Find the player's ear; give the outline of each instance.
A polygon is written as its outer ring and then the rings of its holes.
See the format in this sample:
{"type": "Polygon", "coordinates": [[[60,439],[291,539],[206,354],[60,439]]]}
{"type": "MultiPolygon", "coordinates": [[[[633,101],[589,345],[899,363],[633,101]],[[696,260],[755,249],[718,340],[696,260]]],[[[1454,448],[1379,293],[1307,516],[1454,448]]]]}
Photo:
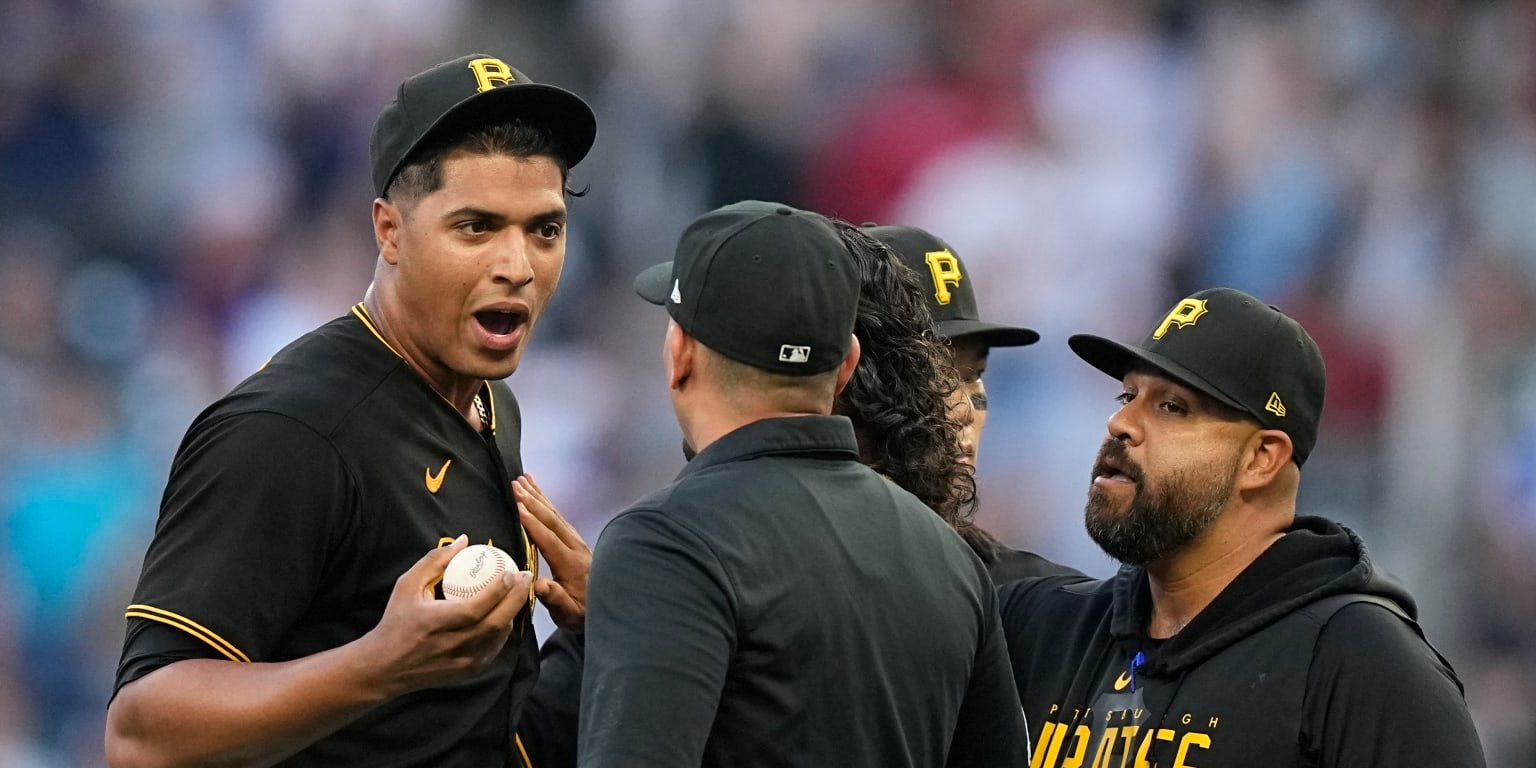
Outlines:
{"type": "Polygon", "coordinates": [[[840,395],[852,377],[857,367],[858,362],[861,356],[861,347],[858,339],[855,334],[851,339],[849,350],[839,367],[836,382],[836,394],[840,395]]]}
{"type": "Polygon", "coordinates": [[[399,258],[398,242],[400,232],[403,227],[403,213],[397,205],[391,201],[383,198],[376,198],[373,203],[372,214],[373,228],[380,257],[392,265],[397,265],[399,258]]]}
{"type": "Polygon", "coordinates": [[[664,366],[667,372],[669,389],[678,391],[691,375],[696,361],[694,340],[673,321],[669,320],[663,351],[664,366]]]}
{"type": "Polygon", "coordinates": [[[1289,435],[1280,430],[1260,429],[1250,436],[1244,455],[1246,461],[1240,466],[1236,483],[1237,491],[1267,487],[1283,472],[1292,465],[1293,445],[1289,435]]]}

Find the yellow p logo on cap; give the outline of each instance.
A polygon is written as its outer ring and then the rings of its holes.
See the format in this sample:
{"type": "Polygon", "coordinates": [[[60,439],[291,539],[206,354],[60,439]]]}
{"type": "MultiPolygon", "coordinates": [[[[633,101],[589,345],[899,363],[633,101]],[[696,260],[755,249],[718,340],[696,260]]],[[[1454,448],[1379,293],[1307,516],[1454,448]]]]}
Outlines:
{"type": "Polygon", "coordinates": [[[500,59],[487,57],[470,60],[467,65],[475,75],[478,86],[477,91],[482,93],[490,90],[495,87],[511,83],[516,79],[510,67],[500,59]]]}

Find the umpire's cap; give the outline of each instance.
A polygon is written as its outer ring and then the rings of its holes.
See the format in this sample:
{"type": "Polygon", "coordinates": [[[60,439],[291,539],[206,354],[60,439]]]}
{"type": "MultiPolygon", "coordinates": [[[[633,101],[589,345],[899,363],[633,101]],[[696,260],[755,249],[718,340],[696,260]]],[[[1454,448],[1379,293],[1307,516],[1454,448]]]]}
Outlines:
{"type": "Polygon", "coordinates": [[[370,170],[376,194],[381,198],[413,153],[431,136],[445,130],[517,118],[547,128],[559,149],[567,168],[575,166],[589,152],[596,135],[596,119],[590,107],[577,95],[555,86],[536,83],[500,59],[482,54],[470,54],[435,66],[409,78],[400,85],[395,99],[383,110],[374,124],[370,146],[370,170]]]}
{"type": "Polygon", "coordinates": [[[1256,419],[1263,427],[1286,432],[1293,442],[1293,461],[1302,466],[1315,444],[1325,396],[1325,371],[1322,356],[1314,340],[1298,322],[1247,293],[1232,288],[1214,288],[1195,293],[1177,303],[1136,347],[1091,335],[1074,335],[1067,341],[1074,352],[1094,367],[1118,379],[1137,366],[1148,366],[1256,419]]]}
{"type": "Polygon", "coordinates": [[[865,225],[862,230],[891,247],[905,264],[917,273],[927,289],[925,295],[939,335],[949,339],[972,338],[990,347],[1012,347],[1033,344],[1039,340],[1038,332],[1028,328],[981,321],[971,277],[959,257],[947,243],[925,230],[914,227],[865,225]]]}
{"type": "Polygon", "coordinates": [[[635,292],[651,303],[663,306],[684,331],[711,349],[731,359],[765,371],[790,375],[809,375],[830,370],[842,363],[850,348],[860,289],[859,271],[833,223],[824,216],[777,203],[746,201],[708,212],[691,223],[680,237],[673,261],[655,265],[636,276],[635,292]]]}

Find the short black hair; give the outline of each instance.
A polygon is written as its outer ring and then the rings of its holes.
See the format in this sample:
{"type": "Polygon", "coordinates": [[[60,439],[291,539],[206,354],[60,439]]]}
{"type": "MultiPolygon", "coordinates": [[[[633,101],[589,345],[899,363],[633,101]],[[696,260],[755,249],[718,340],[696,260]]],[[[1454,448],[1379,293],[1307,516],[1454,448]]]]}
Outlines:
{"type": "MultiPolygon", "coordinates": [[[[448,132],[420,147],[400,170],[385,192],[385,198],[402,205],[409,205],[442,187],[441,165],[445,159],[456,152],[464,151],[480,156],[507,155],[520,158],[549,157],[560,169],[562,188],[568,183],[569,168],[549,130],[543,126],[517,119],[509,121],[483,124],[466,131],[448,132]]],[[[565,188],[566,195],[577,197],[585,195],[585,190],[575,191],[565,188]]]]}

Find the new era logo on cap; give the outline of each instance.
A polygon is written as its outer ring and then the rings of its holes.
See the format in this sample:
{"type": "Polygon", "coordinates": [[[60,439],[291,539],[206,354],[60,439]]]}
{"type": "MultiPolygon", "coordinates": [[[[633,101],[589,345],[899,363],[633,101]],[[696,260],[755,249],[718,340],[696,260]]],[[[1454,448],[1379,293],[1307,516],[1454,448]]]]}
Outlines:
{"type": "Polygon", "coordinates": [[[674,281],[670,297],[671,302],[675,304],[680,304],[682,301],[680,290],[680,280],[674,280],[674,281]]]}
{"type": "Polygon", "coordinates": [[[778,361],[790,363],[801,364],[809,362],[811,348],[808,346],[786,345],[781,345],[778,361]]]}

